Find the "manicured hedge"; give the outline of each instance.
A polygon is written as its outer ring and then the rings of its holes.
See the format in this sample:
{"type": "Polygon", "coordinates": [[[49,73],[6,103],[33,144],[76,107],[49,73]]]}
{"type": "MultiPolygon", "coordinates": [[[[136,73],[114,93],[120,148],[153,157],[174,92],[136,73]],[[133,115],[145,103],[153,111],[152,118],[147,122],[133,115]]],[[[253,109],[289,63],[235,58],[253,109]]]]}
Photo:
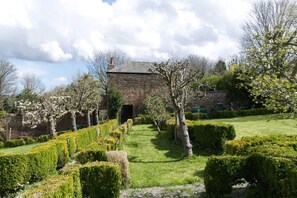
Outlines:
{"type": "Polygon", "coordinates": [[[25,145],[26,141],[25,143],[24,139],[17,139],[13,140],[9,140],[4,143],[4,147],[8,148],[20,146],[25,145]]]}
{"type": "Polygon", "coordinates": [[[28,173],[27,175],[28,167],[28,158],[24,155],[19,154],[16,154],[12,155],[1,155],[0,159],[0,197],[2,197],[1,195],[3,195],[8,191],[15,190],[13,189],[18,189],[23,184],[25,184],[28,180],[28,173]]]}
{"type": "Polygon", "coordinates": [[[297,166],[292,160],[280,157],[274,157],[261,154],[253,154],[249,156],[221,156],[209,158],[204,171],[204,181],[207,194],[211,197],[221,197],[225,194],[229,194],[232,189],[232,185],[239,183],[243,179],[249,183],[244,197],[250,198],[255,197],[263,198],[270,197],[280,198],[285,197],[296,197],[297,193],[297,166]]]}
{"type": "Polygon", "coordinates": [[[243,110],[226,110],[213,112],[208,116],[211,118],[228,118],[239,117],[246,116],[263,115],[271,114],[276,113],[272,110],[271,110],[264,108],[255,108],[257,109],[243,110]]]}
{"type": "Polygon", "coordinates": [[[79,152],[79,153],[76,159],[79,163],[84,164],[88,162],[101,161],[107,161],[106,152],[106,146],[100,145],[99,143],[95,142],[88,147],[79,152]]]}
{"type": "Polygon", "coordinates": [[[199,113],[185,112],[185,116],[187,120],[200,120],[209,119],[209,117],[207,113],[199,113]]]}
{"type": "Polygon", "coordinates": [[[94,163],[89,163],[80,168],[80,176],[82,187],[83,196],[86,197],[95,198],[99,197],[118,198],[120,194],[121,180],[121,174],[120,167],[116,164],[115,164],[108,162],[92,162],[94,163]]]}
{"type": "MultiPolygon", "coordinates": [[[[231,140],[235,138],[236,134],[235,135],[235,130],[233,126],[228,124],[200,121],[187,121],[187,125],[190,137],[190,139],[195,147],[201,150],[216,154],[218,154],[223,153],[225,145],[226,140],[231,140]]],[[[166,122],[167,126],[167,131],[168,131],[173,134],[174,132],[174,123],[176,123],[173,120],[166,122]]]]}
{"type": "Polygon", "coordinates": [[[46,143],[42,145],[35,147],[27,153],[25,154],[28,158],[28,172],[30,177],[29,178],[30,183],[32,182],[39,181],[45,178],[50,175],[54,174],[56,170],[58,162],[58,156],[56,144],[53,142],[49,142],[51,143],[46,143]]]}
{"type": "Polygon", "coordinates": [[[19,195],[18,197],[23,198],[42,197],[43,198],[57,198],[74,197],[74,190],[73,179],[71,176],[63,175],[58,175],[60,176],[55,176],[44,181],[39,185],[31,189],[24,192],[24,193],[19,195]]]}
{"type": "Polygon", "coordinates": [[[40,142],[45,142],[51,139],[50,135],[40,135],[42,136],[34,137],[28,137],[20,139],[8,140],[4,142],[0,142],[0,148],[8,148],[17,147],[19,146],[32,144],[37,142],[42,143],[40,142]]]}
{"type": "Polygon", "coordinates": [[[240,182],[239,178],[240,179],[246,177],[247,170],[245,169],[246,165],[246,159],[242,157],[232,156],[221,156],[217,157],[210,157],[207,162],[204,172],[204,182],[207,193],[212,197],[220,197],[225,194],[230,194],[232,190],[232,186],[240,182]]]}

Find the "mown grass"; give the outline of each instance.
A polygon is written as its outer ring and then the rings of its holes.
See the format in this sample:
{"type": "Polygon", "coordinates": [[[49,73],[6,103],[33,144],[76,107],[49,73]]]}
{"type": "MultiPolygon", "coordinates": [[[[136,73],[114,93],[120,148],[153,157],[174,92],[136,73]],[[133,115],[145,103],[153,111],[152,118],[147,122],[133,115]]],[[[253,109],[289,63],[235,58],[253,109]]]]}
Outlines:
{"type": "Polygon", "coordinates": [[[126,140],[124,147],[124,149],[128,154],[130,165],[131,182],[130,186],[133,188],[144,187],[178,185],[199,182],[203,182],[203,171],[207,160],[207,156],[194,154],[194,156],[189,158],[184,158],[182,144],[179,142],[174,142],[167,134],[158,135],[155,129],[150,125],[135,125],[126,140]]]}
{"type": "Polygon", "coordinates": [[[10,148],[6,148],[0,149],[0,153],[10,154],[15,153],[25,153],[33,148],[38,145],[43,144],[44,143],[36,143],[34,144],[26,145],[10,148]]]}
{"type": "Polygon", "coordinates": [[[231,124],[235,127],[236,135],[236,139],[239,139],[244,136],[253,136],[257,135],[259,136],[276,134],[280,134],[297,135],[297,120],[296,118],[292,119],[288,115],[284,114],[273,114],[269,115],[263,115],[255,116],[241,117],[226,119],[219,119],[209,120],[211,121],[218,122],[222,122],[226,123],[231,124]]]}

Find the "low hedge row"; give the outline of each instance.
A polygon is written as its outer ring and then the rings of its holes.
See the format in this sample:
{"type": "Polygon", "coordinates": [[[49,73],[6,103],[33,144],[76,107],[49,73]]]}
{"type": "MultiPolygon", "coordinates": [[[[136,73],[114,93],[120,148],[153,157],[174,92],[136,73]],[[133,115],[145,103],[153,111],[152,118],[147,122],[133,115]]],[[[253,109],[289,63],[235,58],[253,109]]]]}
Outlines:
{"type": "Polygon", "coordinates": [[[257,109],[243,110],[228,110],[218,111],[211,113],[209,117],[212,118],[226,118],[241,117],[246,116],[263,115],[271,114],[276,113],[272,110],[270,110],[266,108],[255,108],[257,109]]]}
{"type": "Polygon", "coordinates": [[[102,197],[108,197],[113,198],[119,197],[120,190],[121,184],[121,178],[120,167],[116,164],[111,163],[107,162],[94,162],[92,163],[88,163],[84,165],[74,165],[68,166],[59,171],[60,175],[45,180],[38,186],[28,190],[18,196],[22,198],[29,197],[47,197],[45,198],[54,197],[59,198],[70,197],[74,197],[78,198],[87,197],[93,198],[102,197]]]}
{"type": "MultiPolygon", "coordinates": [[[[26,184],[41,180],[55,173],[57,168],[61,168],[68,162],[70,157],[73,157],[75,152],[79,149],[83,149],[98,137],[99,134],[97,130],[98,126],[96,126],[74,132],[66,133],[52,140],[35,147],[25,154],[0,154],[0,196],[6,194],[7,192],[17,190],[26,184]]],[[[104,130],[111,130],[117,123],[114,119],[108,122],[99,126],[101,130],[101,135],[108,133],[104,130]]]]}
{"type": "Polygon", "coordinates": [[[255,154],[248,156],[222,156],[209,158],[204,173],[204,181],[207,194],[211,197],[221,197],[225,194],[231,193],[232,185],[240,183],[244,178],[249,184],[245,193],[245,197],[258,197],[262,198],[269,197],[292,197],[292,198],[297,196],[297,165],[290,160],[285,158],[267,156],[260,154],[255,154]]]}
{"type": "Polygon", "coordinates": [[[29,144],[45,142],[51,139],[51,136],[49,135],[40,135],[42,136],[34,137],[29,137],[20,139],[8,140],[4,142],[0,142],[0,148],[9,148],[16,147],[24,145],[29,145],[29,144]]]}
{"type": "MultiPolygon", "coordinates": [[[[222,123],[218,123],[201,121],[187,121],[187,125],[190,137],[191,142],[192,141],[194,146],[199,149],[210,153],[219,154],[224,152],[224,149],[226,140],[230,140],[234,139],[236,135],[234,127],[231,125],[222,123]]],[[[175,121],[171,120],[166,123],[167,125],[167,131],[173,134],[174,132],[174,127],[175,121]]]]}
{"type": "Polygon", "coordinates": [[[270,136],[262,136],[244,137],[239,140],[235,140],[226,142],[226,151],[225,149],[226,154],[235,155],[247,155],[255,153],[260,153],[271,156],[288,158],[296,161],[297,164],[296,156],[297,154],[297,136],[289,135],[272,135],[270,136]]]}

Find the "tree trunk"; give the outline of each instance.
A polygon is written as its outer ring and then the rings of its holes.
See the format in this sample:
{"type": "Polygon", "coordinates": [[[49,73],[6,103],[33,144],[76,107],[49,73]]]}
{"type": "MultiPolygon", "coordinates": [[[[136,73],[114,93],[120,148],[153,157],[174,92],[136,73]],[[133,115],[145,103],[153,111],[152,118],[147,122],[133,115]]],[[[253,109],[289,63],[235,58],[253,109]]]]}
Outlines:
{"type": "Polygon", "coordinates": [[[158,134],[161,134],[161,131],[159,126],[157,122],[155,120],[154,123],[158,131],[158,134]]]}
{"type": "Polygon", "coordinates": [[[178,116],[179,115],[175,114],[175,119],[174,132],[174,140],[177,141],[178,125],[178,116]]]}
{"type": "Polygon", "coordinates": [[[71,111],[72,126],[72,131],[77,131],[76,116],[76,112],[75,111],[71,111]]]}
{"type": "Polygon", "coordinates": [[[50,121],[50,135],[53,136],[51,137],[56,136],[56,124],[55,120],[53,116],[50,116],[49,123],[50,121]]]}
{"type": "Polygon", "coordinates": [[[95,113],[95,125],[98,125],[99,123],[99,110],[100,109],[96,108],[95,113]]]}
{"type": "Polygon", "coordinates": [[[185,155],[188,157],[193,155],[192,146],[190,142],[190,140],[188,130],[186,123],[186,121],[184,113],[184,109],[180,109],[178,113],[178,115],[180,127],[182,131],[182,138],[184,149],[185,155]]]}
{"type": "Polygon", "coordinates": [[[91,117],[90,119],[91,115],[91,113],[88,109],[87,114],[87,123],[90,128],[91,125],[91,117]]]}

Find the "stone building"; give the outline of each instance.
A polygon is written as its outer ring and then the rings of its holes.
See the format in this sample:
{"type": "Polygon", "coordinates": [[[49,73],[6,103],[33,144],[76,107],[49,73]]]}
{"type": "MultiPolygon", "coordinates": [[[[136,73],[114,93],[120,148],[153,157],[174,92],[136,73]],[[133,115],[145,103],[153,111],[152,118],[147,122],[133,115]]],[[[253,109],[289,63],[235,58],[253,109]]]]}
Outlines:
{"type": "Polygon", "coordinates": [[[162,86],[162,82],[158,75],[151,73],[149,69],[153,63],[151,62],[129,62],[125,64],[118,68],[114,68],[112,62],[112,58],[109,67],[107,74],[108,80],[108,87],[113,85],[117,87],[122,93],[124,98],[124,104],[121,111],[121,120],[124,121],[128,118],[133,118],[139,114],[143,112],[144,108],[143,102],[148,94],[149,94],[154,90],[158,90],[162,86]]]}

